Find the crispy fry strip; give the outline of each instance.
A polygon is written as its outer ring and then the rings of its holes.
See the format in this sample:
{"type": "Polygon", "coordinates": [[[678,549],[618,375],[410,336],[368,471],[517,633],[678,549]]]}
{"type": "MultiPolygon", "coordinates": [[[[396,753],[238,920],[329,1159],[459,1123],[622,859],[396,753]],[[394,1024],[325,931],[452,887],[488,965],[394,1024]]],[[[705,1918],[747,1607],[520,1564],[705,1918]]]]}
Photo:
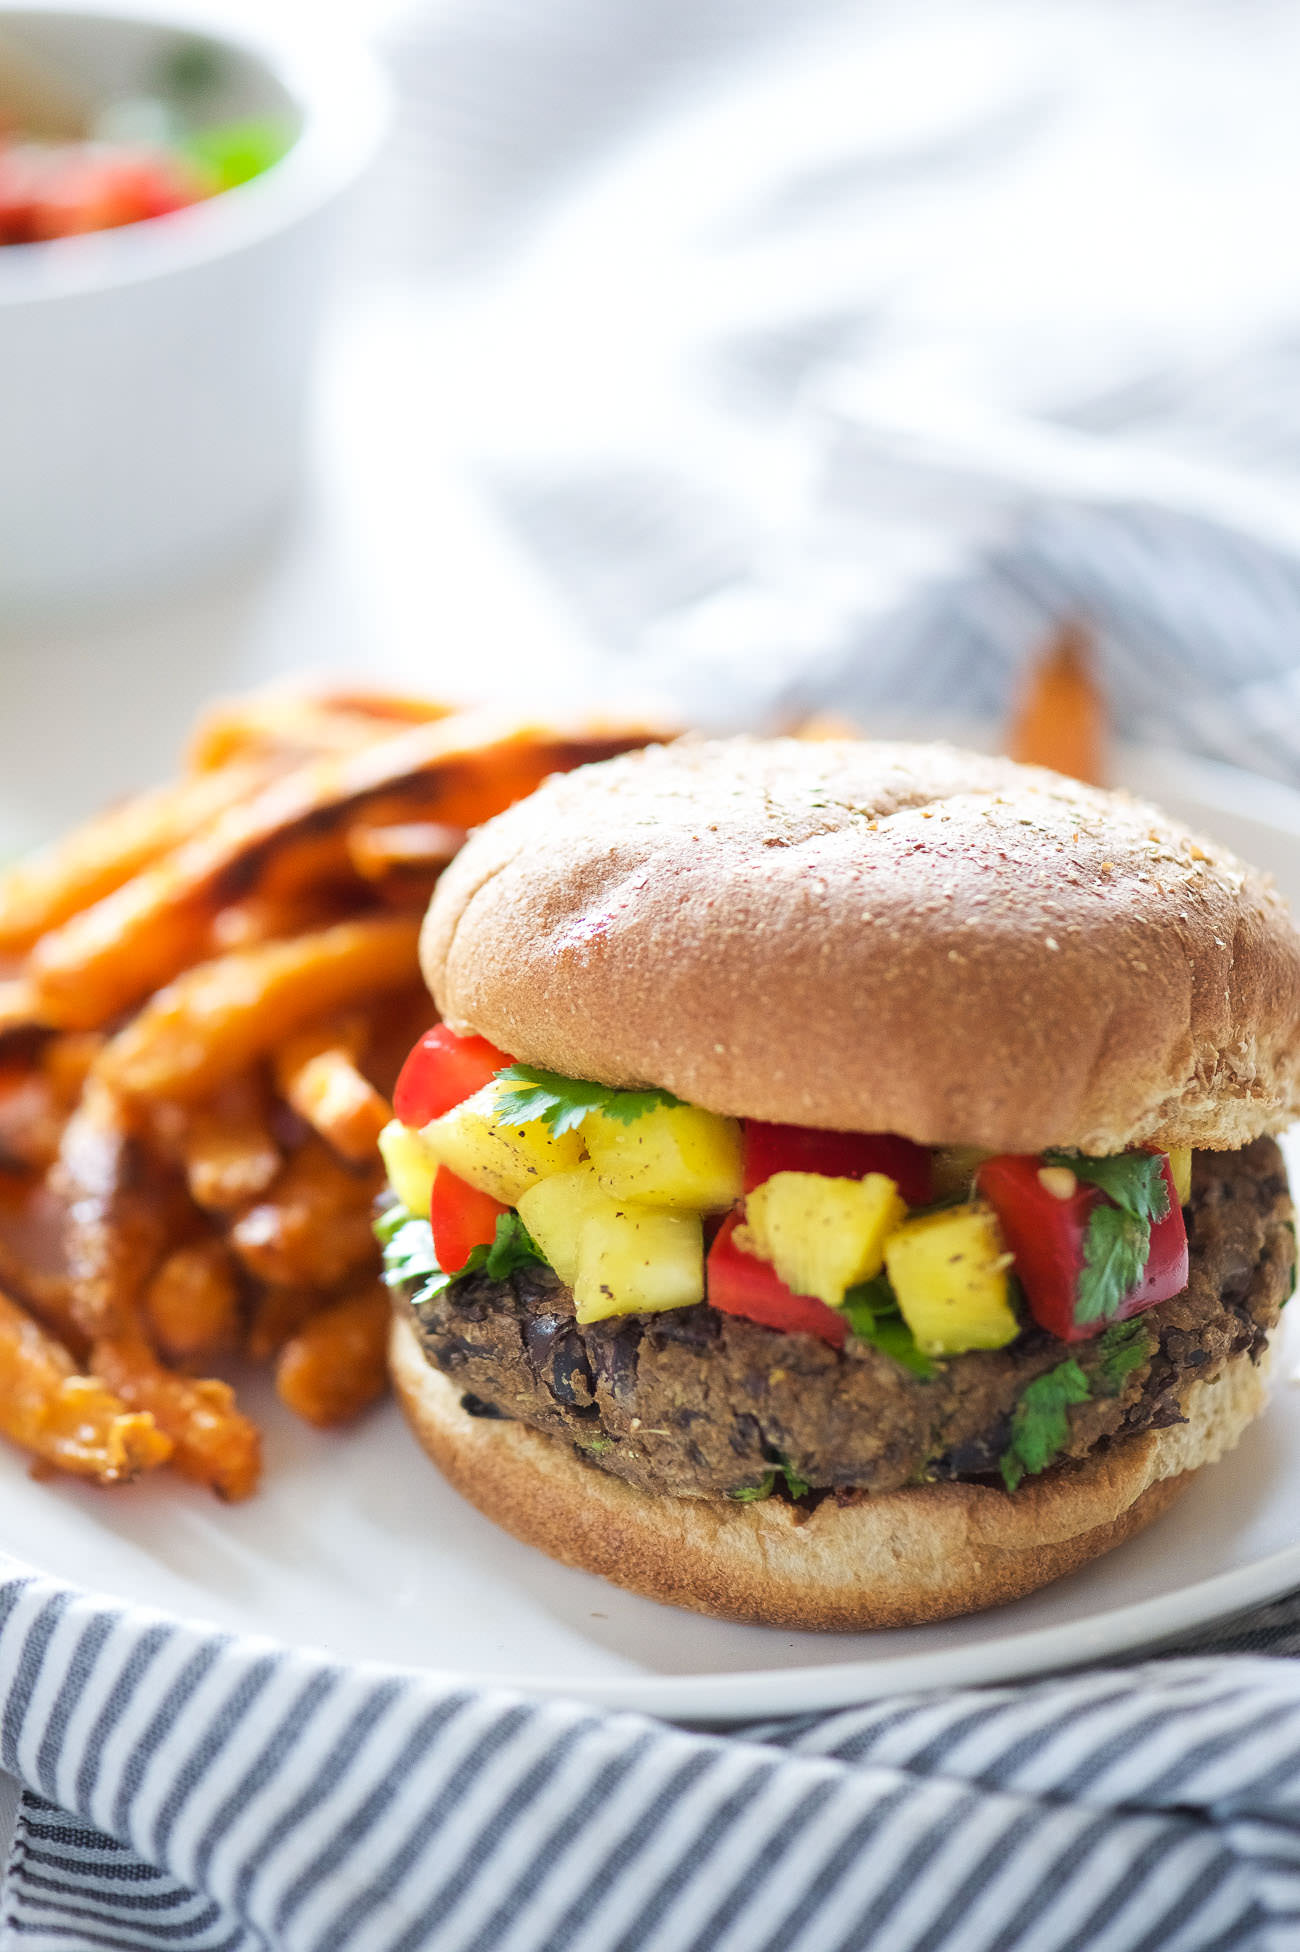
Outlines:
{"type": "Polygon", "coordinates": [[[310,1318],[328,1305],[329,1297],[317,1288],[272,1286],[263,1287],[254,1300],[245,1342],[245,1354],[255,1362],[269,1362],[310,1318]]]}
{"type": "Polygon", "coordinates": [[[336,1287],[359,1269],[374,1264],[375,1248],[371,1226],[371,1205],[383,1179],[378,1164],[363,1173],[342,1164],[325,1144],[313,1135],[291,1159],[266,1198],[242,1215],[231,1230],[230,1243],[248,1271],[264,1282],[283,1287],[314,1286],[325,1289],[336,1287]]]}
{"type": "Polygon", "coordinates": [[[142,794],[84,824],[62,840],[20,862],[0,876],[0,953],[27,950],[39,936],[114,891],[160,856],[197,833],[223,812],[248,798],[266,779],[266,767],[243,764],[227,767],[142,794]]]}
{"type": "Polygon", "coordinates": [[[30,971],[41,1010],[52,1023],[71,1028],[97,1028],[202,955],[215,910],[260,890],[287,897],[315,880],[347,868],[347,828],[358,813],[369,810],[380,820],[433,819],[468,829],[530,791],[550,772],[644,744],[645,731],[585,726],[550,731],[484,711],[420,725],[355,752],[314,762],[275,780],[243,805],[233,807],[201,834],[41,939],[32,953],[30,971]]]}
{"type": "Polygon", "coordinates": [[[204,714],[190,743],[189,760],[193,768],[203,771],[251,756],[300,757],[343,751],[378,740],[400,725],[429,722],[450,715],[453,706],[393,694],[334,690],[308,691],[299,686],[277,686],[217,703],[204,714]]]}
{"type": "Polygon", "coordinates": [[[345,1158],[360,1163],[374,1159],[379,1134],[392,1115],[389,1103],[360,1072],[357,1061],[363,1041],[363,1025],[356,1019],[341,1025],[318,1027],[289,1039],[274,1058],[276,1088],[291,1107],[345,1158]]]}
{"type": "Polygon", "coordinates": [[[387,898],[398,897],[426,901],[439,874],[459,850],[465,839],[465,830],[434,822],[409,822],[401,824],[376,825],[361,820],[347,830],[348,855],[355,871],[387,898]]]}
{"type": "Polygon", "coordinates": [[[1064,622],[1031,666],[1008,736],[1008,755],[1022,763],[1040,765],[1092,784],[1101,784],[1105,770],[1103,755],[1107,726],[1105,699],[1092,670],[1087,633],[1076,623],[1064,622]]]}
{"type": "Polygon", "coordinates": [[[145,1291],[143,1303],[144,1316],[156,1348],[166,1360],[185,1365],[239,1348],[242,1337],[241,1289],[234,1263],[223,1241],[211,1238],[178,1246],[162,1262],[145,1291]]]}
{"type": "Polygon", "coordinates": [[[248,1073],[231,1077],[208,1099],[190,1106],[169,1106],[175,1122],[173,1141],[192,1198],[205,1212],[235,1213],[260,1196],[273,1182],[283,1163],[280,1148],[268,1124],[269,1103],[260,1079],[248,1073]]]}
{"type": "Polygon", "coordinates": [[[217,1379],[185,1379],[162,1366],[139,1333],[126,1333],[96,1343],[92,1352],[94,1369],[127,1404],[149,1415],[174,1443],[173,1466],[187,1477],[209,1486],[223,1501],[234,1502],[247,1498],[256,1489],[261,1463],[260,1434],[254,1424],[237,1409],[231,1388],[217,1379]]]}
{"type": "Polygon", "coordinates": [[[415,917],[385,915],[360,918],[311,934],[234,953],[190,969],[154,996],[104,1049],[96,1065],[96,1079],[110,1088],[139,1098],[159,1097],[193,1101],[264,1055],[313,1018],[383,992],[407,986],[416,968],[419,925],[415,917]]]}
{"type": "Polygon", "coordinates": [[[91,1477],[103,1484],[122,1482],[167,1461],[173,1446],[148,1413],[132,1413],[97,1377],[78,1375],[69,1352],[37,1326],[9,1296],[0,1292],[0,1432],[48,1464],[68,1473],[91,1477]]]}
{"type": "Polygon", "coordinates": [[[281,1401],[307,1421],[319,1427],[330,1427],[353,1419],[383,1395],[387,1382],[386,1349],[392,1302],[384,1287],[373,1281],[314,1315],[284,1346],[276,1367],[276,1388],[281,1401]]]}
{"type": "Polygon", "coordinates": [[[64,1251],[64,1208],[44,1180],[0,1174],[0,1288],[16,1297],[71,1353],[79,1365],[88,1354],[88,1341],[76,1322],[64,1251]]]}
{"type": "Polygon", "coordinates": [[[112,1089],[92,1077],[82,1101],[65,1128],[51,1186],[66,1206],[65,1247],[75,1320],[89,1338],[118,1333],[136,1322],[139,1296],[165,1249],[171,1217],[166,1191],[157,1184],[120,1099],[112,1089]]]}

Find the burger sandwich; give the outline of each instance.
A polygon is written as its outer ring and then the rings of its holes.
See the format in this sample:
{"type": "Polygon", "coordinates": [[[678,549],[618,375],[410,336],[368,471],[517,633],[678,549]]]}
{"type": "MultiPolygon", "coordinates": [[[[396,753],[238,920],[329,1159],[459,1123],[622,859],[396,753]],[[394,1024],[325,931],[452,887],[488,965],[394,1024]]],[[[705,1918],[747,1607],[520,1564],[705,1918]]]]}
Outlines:
{"type": "Polygon", "coordinates": [[[1038,770],[941,747],[741,740],[652,747],[556,778],[475,834],[440,881],[423,935],[423,965],[442,1020],[408,1059],[383,1144],[393,1196],[379,1223],[396,1304],[392,1366],[416,1436],[460,1492],[526,1542],[649,1596],[709,1613],[790,1627],[855,1629],[940,1619],[1018,1597],[1120,1543],[1162,1513],[1193,1473],[1231,1447],[1263,1404],[1267,1341],[1293,1283],[1296,1238],[1277,1134],[1300,1110],[1300,935],[1268,881],[1145,805],[1038,770]]]}

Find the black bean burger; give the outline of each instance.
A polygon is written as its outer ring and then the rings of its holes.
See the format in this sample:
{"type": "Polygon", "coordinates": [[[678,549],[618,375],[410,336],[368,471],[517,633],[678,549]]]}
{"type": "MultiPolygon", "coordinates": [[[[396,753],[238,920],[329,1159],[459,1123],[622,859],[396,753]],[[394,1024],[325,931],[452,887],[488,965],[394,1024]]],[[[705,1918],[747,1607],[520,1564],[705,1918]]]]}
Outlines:
{"type": "Polygon", "coordinates": [[[557,778],[475,834],[440,882],[423,935],[424,966],[443,1022],[411,1053],[384,1144],[394,1198],[379,1223],[398,1306],[392,1355],[398,1391],[417,1436],[454,1485],[495,1520],[557,1557],[679,1606],[789,1627],[862,1628],[937,1619],[1018,1597],[1130,1537],[1236,1441],[1263,1403],[1266,1343],[1293,1282],[1296,1237],[1277,1133],[1300,1109],[1300,935],[1268,881],[1141,803],[1004,761],[938,747],[747,740],[652,747],[557,778]]]}

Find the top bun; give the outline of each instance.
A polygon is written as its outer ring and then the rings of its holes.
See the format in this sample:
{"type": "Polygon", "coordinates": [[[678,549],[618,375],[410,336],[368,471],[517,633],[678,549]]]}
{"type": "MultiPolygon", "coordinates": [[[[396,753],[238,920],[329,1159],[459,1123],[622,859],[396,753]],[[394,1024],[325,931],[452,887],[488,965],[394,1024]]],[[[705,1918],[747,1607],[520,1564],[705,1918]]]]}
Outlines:
{"type": "Polygon", "coordinates": [[[440,1011],[455,1030],[479,1032],[524,1062],[617,1086],[656,1085],[713,1111],[829,1128],[894,1131],[921,1143],[1033,1152],[1055,1144],[1105,1154],[1145,1143],[1236,1149],[1300,1113],[1300,935],[1269,881],[1143,803],[1033,768],[944,747],[848,741],[733,740],[653,747],[557,777],[475,834],[441,879],[425,926],[421,959],[440,1011]]]}

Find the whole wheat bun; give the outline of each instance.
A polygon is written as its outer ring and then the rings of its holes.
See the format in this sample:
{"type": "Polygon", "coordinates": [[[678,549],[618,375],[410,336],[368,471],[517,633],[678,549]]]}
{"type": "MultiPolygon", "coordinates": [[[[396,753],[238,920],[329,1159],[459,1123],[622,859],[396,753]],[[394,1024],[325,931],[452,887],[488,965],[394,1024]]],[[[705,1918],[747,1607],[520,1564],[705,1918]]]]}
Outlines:
{"type": "Polygon", "coordinates": [[[654,747],[557,777],[474,835],[440,880],[422,938],[423,967],[444,1019],[535,1065],[620,1086],[654,1084],[716,1112],[832,1128],[895,1131],[926,1145],[963,1144],[1031,1153],[1056,1144],[1104,1154],[1147,1143],[1236,1149],[1300,1114],[1300,940],[1286,906],[1266,879],[1143,803],[1010,762],[937,746],[737,740],[654,747]]]}
{"type": "Polygon", "coordinates": [[[912,1625],[962,1615],[1017,1599],[1122,1543],[1165,1511],[1199,1468],[1230,1450],[1265,1401],[1265,1374],[1245,1354],[1232,1359],[1216,1380],[1194,1382],[1185,1405],[1186,1423],[1125,1438],[1101,1454],[1025,1481],[1015,1495],[969,1482],[921,1486],[841,1504],[827,1497],[808,1513],[777,1498],[754,1504],[652,1495],[578,1458],[568,1445],[518,1422],[469,1416],[454,1382],[426,1362],[406,1311],[398,1310],[390,1352],[396,1391],[419,1442],[453,1485],[489,1519],[552,1557],[657,1600],[724,1618],[791,1628],[847,1631],[912,1625]]]}

